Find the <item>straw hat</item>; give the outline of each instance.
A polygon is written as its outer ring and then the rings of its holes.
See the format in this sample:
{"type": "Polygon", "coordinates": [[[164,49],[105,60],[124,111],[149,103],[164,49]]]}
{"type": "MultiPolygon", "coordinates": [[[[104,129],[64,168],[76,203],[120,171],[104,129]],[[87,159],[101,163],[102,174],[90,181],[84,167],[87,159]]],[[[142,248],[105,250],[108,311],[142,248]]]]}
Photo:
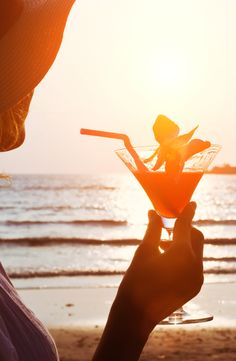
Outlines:
{"type": "Polygon", "coordinates": [[[33,90],[46,74],[55,59],[61,43],[64,29],[69,12],[75,0],[0,0],[0,113],[4,112],[18,103],[33,90]]]}

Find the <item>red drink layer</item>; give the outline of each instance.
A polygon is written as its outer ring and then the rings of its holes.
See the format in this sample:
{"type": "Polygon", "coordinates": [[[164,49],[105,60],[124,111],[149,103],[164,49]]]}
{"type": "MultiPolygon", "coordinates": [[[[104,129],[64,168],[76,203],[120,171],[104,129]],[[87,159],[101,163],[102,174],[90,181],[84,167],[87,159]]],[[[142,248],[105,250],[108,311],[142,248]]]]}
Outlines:
{"type": "Polygon", "coordinates": [[[133,171],[133,173],[145,191],[159,215],[168,218],[174,218],[178,217],[181,212],[190,200],[193,193],[195,189],[203,174],[204,173],[199,171],[193,172],[182,172],[179,176],[174,178],[165,172],[139,171],[133,171]]]}

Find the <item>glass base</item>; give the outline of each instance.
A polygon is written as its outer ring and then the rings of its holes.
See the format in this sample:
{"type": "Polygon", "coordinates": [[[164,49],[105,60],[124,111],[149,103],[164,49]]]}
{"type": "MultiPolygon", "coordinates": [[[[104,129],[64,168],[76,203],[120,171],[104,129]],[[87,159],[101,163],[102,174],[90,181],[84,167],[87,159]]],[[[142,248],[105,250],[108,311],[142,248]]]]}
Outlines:
{"type": "Polygon", "coordinates": [[[189,324],[207,322],[213,320],[213,316],[204,312],[196,310],[195,311],[190,313],[186,312],[182,307],[174,312],[169,316],[158,324],[163,325],[172,325],[189,324]]]}

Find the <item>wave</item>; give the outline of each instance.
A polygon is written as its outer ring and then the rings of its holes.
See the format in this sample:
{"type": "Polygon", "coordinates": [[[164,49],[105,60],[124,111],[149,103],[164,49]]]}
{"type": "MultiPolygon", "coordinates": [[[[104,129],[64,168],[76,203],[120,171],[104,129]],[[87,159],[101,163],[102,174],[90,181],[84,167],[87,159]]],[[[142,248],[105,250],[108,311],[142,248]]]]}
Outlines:
{"type": "MultiPolygon", "coordinates": [[[[64,244],[90,245],[94,245],[99,246],[99,245],[120,246],[135,246],[140,244],[141,240],[136,238],[124,239],[110,239],[104,240],[98,239],[76,238],[70,238],[48,237],[40,237],[36,238],[0,238],[0,244],[12,244],[20,246],[22,245],[35,246],[43,246],[64,244]]],[[[217,239],[205,239],[205,244],[215,245],[219,246],[230,245],[236,245],[236,238],[221,238],[217,239]]]]}
{"type": "Polygon", "coordinates": [[[22,245],[35,246],[39,246],[58,245],[63,244],[90,245],[94,245],[98,246],[101,245],[118,246],[122,246],[139,245],[142,240],[136,239],[118,239],[104,240],[96,239],[78,238],[74,238],[42,237],[36,238],[18,238],[0,239],[0,244],[12,244],[21,246],[22,245]]]}
{"type": "Polygon", "coordinates": [[[126,272],[125,271],[105,270],[47,270],[43,271],[24,271],[20,272],[12,271],[8,271],[7,273],[10,278],[40,278],[49,277],[68,276],[72,277],[75,276],[107,276],[118,275],[122,275],[126,272]]]}
{"type": "Polygon", "coordinates": [[[86,185],[84,186],[79,186],[79,189],[84,190],[115,190],[118,188],[113,186],[97,185],[86,185]]]}
{"type": "Polygon", "coordinates": [[[8,225],[12,226],[33,225],[56,224],[60,225],[60,224],[81,225],[92,225],[113,226],[119,226],[128,224],[129,223],[125,220],[118,220],[102,219],[98,220],[90,219],[92,220],[87,219],[89,220],[74,220],[68,221],[64,220],[52,221],[44,221],[24,220],[9,220],[5,222],[8,225]]]}
{"type": "Polygon", "coordinates": [[[61,185],[55,186],[57,185],[51,186],[47,185],[27,186],[22,189],[25,191],[38,191],[36,190],[43,191],[54,191],[81,190],[112,190],[112,191],[117,189],[117,187],[111,186],[94,184],[88,185],[72,185],[64,184],[66,185],[61,185]]]}
{"type": "Polygon", "coordinates": [[[96,206],[90,205],[92,206],[88,205],[90,206],[83,205],[85,206],[81,205],[80,206],[79,208],[81,209],[90,210],[106,210],[106,208],[101,206],[96,206]]]}
{"type": "Polygon", "coordinates": [[[225,262],[236,262],[236,257],[218,257],[220,258],[212,257],[204,257],[203,260],[206,261],[210,261],[225,262]]]}
{"type": "Polygon", "coordinates": [[[15,210],[16,209],[16,205],[12,206],[0,206],[0,210],[6,211],[4,210],[14,209],[15,210]]]}
{"type": "MultiPolygon", "coordinates": [[[[92,205],[86,206],[88,205],[81,205],[77,207],[69,205],[49,206],[51,205],[45,206],[39,206],[25,207],[23,204],[20,208],[19,206],[17,207],[26,211],[34,211],[49,210],[54,211],[73,210],[85,209],[86,210],[104,210],[107,208],[100,206],[96,206],[92,205]]],[[[0,211],[3,210],[7,210],[11,209],[15,210],[16,208],[15,204],[14,206],[7,206],[1,207],[0,205],[0,211]]]]}
{"type": "Polygon", "coordinates": [[[25,191],[56,191],[73,190],[77,190],[80,188],[77,186],[71,186],[67,185],[63,186],[55,186],[41,185],[37,185],[35,186],[28,186],[22,187],[22,190],[25,191]]]}
{"type": "Polygon", "coordinates": [[[213,239],[206,239],[204,240],[204,244],[216,245],[220,246],[227,245],[236,245],[236,238],[215,238],[213,239]]]}
{"type": "MultiPolygon", "coordinates": [[[[125,271],[121,270],[117,271],[118,270],[63,270],[51,270],[35,271],[31,270],[27,271],[13,271],[9,270],[7,275],[11,278],[20,279],[34,278],[61,277],[90,276],[109,276],[124,275],[125,271]]],[[[219,268],[212,268],[204,271],[204,274],[236,274],[236,268],[225,269],[219,268]]]]}
{"type": "Polygon", "coordinates": [[[208,225],[236,225],[236,219],[217,220],[211,219],[201,219],[193,222],[193,224],[198,225],[203,225],[201,226],[208,225]]]}
{"type": "MultiPolygon", "coordinates": [[[[90,219],[68,220],[29,220],[7,220],[5,223],[8,225],[26,225],[49,224],[74,224],[103,225],[124,225],[128,224],[128,220],[104,219],[90,219]]],[[[226,225],[224,226],[232,225],[236,225],[236,220],[234,219],[219,220],[209,219],[201,219],[193,222],[194,225],[203,226],[226,225]]],[[[64,210],[77,209],[69,205],[62,205],[60,206],[38,206],[27,208],[25,209],[34,210],[52,210],[57,211],[64,210]]],[[[87,209],[104,210],[104,207],[94,206],[83,206],[79,209],[87,209]]]]}
{"type": "Polygon", "coordinates": [[[76,208],[69,205],[61,205],[59,206],[38,206],[26,208],[24,209],[31,210],[56,210],[54,211],[69,210],[76,208]]]}
{"type": "Polygon", "coordinates": [[[225,274],[223,275],[228,274],[236,274],[236,268],[222,269],[223,268],[219,269],[214,269],[216,268],[212,269],[204,270],[204,274],[225,274]]]}

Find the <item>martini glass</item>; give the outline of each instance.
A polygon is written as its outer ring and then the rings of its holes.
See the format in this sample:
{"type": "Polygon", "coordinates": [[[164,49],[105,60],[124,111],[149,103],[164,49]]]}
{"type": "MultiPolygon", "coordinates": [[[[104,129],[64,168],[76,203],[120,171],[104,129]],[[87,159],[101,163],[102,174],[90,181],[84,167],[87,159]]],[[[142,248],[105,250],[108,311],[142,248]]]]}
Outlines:
{"type": "MultiPolygon", "coordinates": [[[[169,241],[172,241],[173,230],[176,219],[180,214],[184,208],[189,202],[196,187],[205,172],[221,148],[219,145],[212,145],[205,150],[194,155],[185,162],[183,170],[179,175],[174,177],[170,174],[166,173],[164,165],[156,171],[152,170],[157,160],[157,156],[149,162],[145,164],[147,169],[138,169],[137,163],[126,148],[118,150],[115,152],[133,174],[144,190],[152,203],[156,211],[160,216],[162,220],[163,226],[168,232],[169,241]]],[[[166,319],[161,322],[163,324],[180,324],[204,322],[212,320],[214,316],[199,311],[195,311],[191,314],[180,308],[173,313],[166,319]]],[[[157,148],[154,146],[148,146],[146,147],[136,147],[134,148],[141,161],[149,158],[157,148]]]]}

